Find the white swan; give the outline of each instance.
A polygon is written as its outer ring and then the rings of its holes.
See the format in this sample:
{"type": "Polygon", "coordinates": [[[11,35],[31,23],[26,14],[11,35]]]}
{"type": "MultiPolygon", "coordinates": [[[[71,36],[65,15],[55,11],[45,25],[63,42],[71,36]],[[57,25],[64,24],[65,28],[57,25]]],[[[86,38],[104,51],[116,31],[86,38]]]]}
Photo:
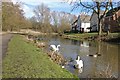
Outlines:
{"type": "Polygon", "coordinates": [[[56,52],[60,51],[59,50],[60,45],[57,45],[57,47],[54,45],[50,45],[51,48],[56,52]]]}
{"type": "Polygon", "coordinates": [[[83,67],[83,62],[80,58],[80,56],[76,56],[78,57],[76,58],[74,67],[80,69],[84,68],[83,67]]]}

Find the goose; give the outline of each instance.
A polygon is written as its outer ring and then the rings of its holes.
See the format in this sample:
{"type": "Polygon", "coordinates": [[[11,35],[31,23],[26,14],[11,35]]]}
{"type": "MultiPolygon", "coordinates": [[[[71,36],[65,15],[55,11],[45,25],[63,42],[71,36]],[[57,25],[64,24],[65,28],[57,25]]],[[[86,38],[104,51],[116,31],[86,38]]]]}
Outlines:
{"type": "Polygon", "coordinates": [[[50,46],[54,52],[58,52],[59,50],[60,45],[57,45],[57,47],[54,45],[50,45],[50,46]]]}
{"type": "Polygon", "coordinates": [[[76,56],[78,57],[76,58],[74,68],[81,69],[83,68],[83,60],[80,59],[80,56],[76,56]]]}

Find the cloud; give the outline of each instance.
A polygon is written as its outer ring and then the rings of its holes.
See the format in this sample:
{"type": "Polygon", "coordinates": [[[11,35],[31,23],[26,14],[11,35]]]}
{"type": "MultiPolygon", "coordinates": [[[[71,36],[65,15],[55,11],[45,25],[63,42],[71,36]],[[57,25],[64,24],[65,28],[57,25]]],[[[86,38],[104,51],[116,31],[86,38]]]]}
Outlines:
{"type": "Polygon", "coordinates": [[[63,2],[65,0],[11,0],[14,2],[19,1],[33,5],[37,5],[41,3],[48,4],[46,3],[59,2],[63,2]]]}
{"type": "Polygon", "coordinates": [[[34,10],[26,5],[23,5],[22,8],[25,14],[24,15],[24,16],[29,17],[33,16],[34,15],[33,11],[34,10]]]}
{"type": "MultiPolygon", "coordinates": [[[[32,17],[34,15],[33,10],[35,7],[36,6],[41,4],[42,3],[43,3],[49,7],[51,9],[49,10],[60,12],[66,12],[71,13],[69,12],[73,13],[75,12],[71,12],[72,8],[72,5],[69,4],[70,2],[71,1],[75,2],[76,0],[69,0],[69,3],[68,0],[11,0],[15,3],[16,2],[22,2],[24,5],[22,7],[25,13],[24,15],[27,17],[32,17]]],[[[79,13],[77,12],[76,12],[77,14],[79,13]]]]}
{"type": "Polygon", "coordinates": [[[67,3],[63,3],[55,2],[53,3],[49,3],[48,6],[52,11],[59,11],[59,12],[61,11],[64,12],[62,11],[66,12],[70,12],[72,7],[70,7],[72,6],[67,3]]]}

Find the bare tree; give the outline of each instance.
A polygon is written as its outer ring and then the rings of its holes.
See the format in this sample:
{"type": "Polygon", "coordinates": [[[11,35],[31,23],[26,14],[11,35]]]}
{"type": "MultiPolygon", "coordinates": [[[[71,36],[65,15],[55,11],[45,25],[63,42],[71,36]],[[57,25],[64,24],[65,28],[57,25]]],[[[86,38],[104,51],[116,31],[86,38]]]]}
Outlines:
{"type": "Polygon", "coordinates": [[[37,6],[35,10],[34,9],[35,16],[37,19],[37,20],[40,24],[40,26],[42,30],[42,32],[51,32],[50,22],[51,18],[50,20],[51,16],[50,15],[50,10],[47,6],[42,3],[41,5],[37,6]]]}
{"type": "Polygon", "coordinates": [[[2,2],[0,2],[0,33],[2,29],[2,2]]]}
{"type": "Polygon", "coordinates": [[[52,19],[54,28],[54,32],[58,32],[57,31],[58,26],[59,18],[58,14],[60,13],[54,11],[52,12],[51,13],[52,19]]]}
{"type": "Polygon", "coordinates": [[[71,23],[70,22],[70,14],[68,13],[62,12],[60,13],[59,14],[59,23],[58,32],[62,33],[67,30],[70,30],[71,23]]]}

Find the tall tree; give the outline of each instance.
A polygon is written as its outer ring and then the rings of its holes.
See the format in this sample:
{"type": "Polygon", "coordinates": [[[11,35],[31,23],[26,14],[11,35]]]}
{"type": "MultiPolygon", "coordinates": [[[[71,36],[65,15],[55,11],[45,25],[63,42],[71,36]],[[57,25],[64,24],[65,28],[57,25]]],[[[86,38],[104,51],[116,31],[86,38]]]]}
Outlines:
{"type": "Polygon", "coordinates": [[[41,25],[40,25],[42,32],[51,32],[51,29],[52,31],[50,24],[51,26],[50,22],[51,18],[50,14],[50,10],[47,6],[42,3],[41,5],[37,6],[35,10],[34,11],[36,17],[38,21],[41,25]]]}
{"type": "Polygon", "coordinates": [[[2,2],[0,2],[0,33],[2,29],[2,2]]]}
{"type": "Polygon", "coordinates": [[[24,10],[20,9],[20,3],[13,4],[12,2],[2,2],[2,23],[3,23],[2,27],[3,25],[2,30],[10,30],[11,31],[16,30],[20,30],[20,27],[21,29],[24,25],[25,27],[26,22],[25,24],[26,20],[25,17],[23,15],[23,11],[24,10]]]}
{"type": "Polygon", "coordinates": [[[53,11],[52,13],[51,11],[51,16],[53,23],[54,29],[53,27],[54,32],[58,32],[57,31],[58,26],[59,18],[58,14],[60,13],[53,11]]]}
{"type": "Polygon", "coordinates": [[[68,13],[62,12],[60,13],[59,14],[59,23],[58,32],[62,33],[67,30],[70,30],[71,23],[70,22],[70,14],[68,13]]]}
{"type": "Polygon", "coordinates": [[[29,20],[31,23],[32,29],[36,31],[38,31],[39,28],[38,27],[39,25],[38,24],[35,16],[31,17],[29,20]]]}

